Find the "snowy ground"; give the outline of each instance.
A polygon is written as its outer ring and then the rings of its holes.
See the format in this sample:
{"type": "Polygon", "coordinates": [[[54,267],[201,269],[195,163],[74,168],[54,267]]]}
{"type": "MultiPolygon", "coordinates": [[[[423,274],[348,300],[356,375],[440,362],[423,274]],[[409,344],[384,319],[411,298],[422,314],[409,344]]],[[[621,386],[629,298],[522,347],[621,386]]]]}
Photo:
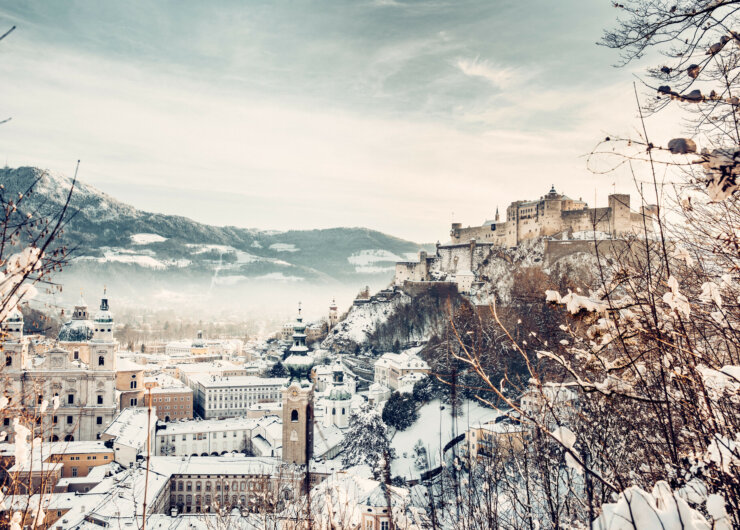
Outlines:
{"type": "Polygon", "coordinates": [[[393,476],[401,475],[409,479],[418,478],[421,471],[415,468],[413,447],[420,439],[426,448],[430,462],[430,468],[434,468],[441,464],[440,454],[441,448],[456,436],[465,432],[471,424],[475,424],[492,420],[499,414],[497,411],[484,407],[480,403],[473,401],[465,402],[462,407],[462,414],[454,420],[454,432],[453,428],[453,420],[450,416],[450,407],[439,400],[435,400],[422,407],[419,411],[419,419],[408,430],[396,432],[391,444],[398,456],[393,462],[391,468],[393,476]]]}
{"type": "Polygon", "coordinates": [[[132,244],[141,245],[149,244],[154,243],[163,242],[168,239],[158,234],[150,233],[138,233],[130,236],[132,244]]]}

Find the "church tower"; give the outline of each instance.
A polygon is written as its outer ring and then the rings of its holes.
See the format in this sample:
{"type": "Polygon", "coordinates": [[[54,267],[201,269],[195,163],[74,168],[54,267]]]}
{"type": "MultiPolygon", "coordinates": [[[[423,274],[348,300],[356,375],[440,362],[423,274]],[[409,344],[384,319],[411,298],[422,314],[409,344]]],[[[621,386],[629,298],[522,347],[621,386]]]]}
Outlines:
{"type": "Polygon", "coordinates": [[[338,321],[338,317],[337,306],[334,298],[329,308],[328,330],[331,330],[337,325],[338,321]]]}
{"type": "Polygon", "coordinates": [[[28,340],[24,338],[23,330],[24,324],[23,314],[16,308],[12,310],[8,316],[2,323],[2,332],[0,339],[2,342],[0,349],[4,355],[4,365],[6,370],[20,370],[25,367],[28,350],[28,340]]]}
{"type": "Polygon", "coordinates": [[[308,354],[308,348],[306,344],[306,325],[303,321],[299,304],[298,316],[295,324],[289,356],[285,359],[284,364],[290,374],[290,380],[287,387],[283,388],[282,397],[283,410],[282,455],[283,462],[305,465],[310,461],[313,451],[314,418],[313,403],[313,384],[310,380],[310,372],[313,366],[313,359],[308,354]]]}
{"type": "Polygon", "coordinates": [[[344,372],[341,363],[336,363],[332,373],[333,376],[332,387],[327,398],[325,416],[327,423],[336,425],[339,429],[346,429],[349,425],[349,421],[351,402],[351,394],[344,381],[344,372]]]}
{"type": "Polygon", "coordinates": [[[113,317],[110,311],[107,296],[104,290],[104,296],[101,300],[100,307],[93,320],[93,337],[90,343],[90,368],[94,370],[115,370],[115,364],[116,343],[113,335],[114,323],[113,317]]]}

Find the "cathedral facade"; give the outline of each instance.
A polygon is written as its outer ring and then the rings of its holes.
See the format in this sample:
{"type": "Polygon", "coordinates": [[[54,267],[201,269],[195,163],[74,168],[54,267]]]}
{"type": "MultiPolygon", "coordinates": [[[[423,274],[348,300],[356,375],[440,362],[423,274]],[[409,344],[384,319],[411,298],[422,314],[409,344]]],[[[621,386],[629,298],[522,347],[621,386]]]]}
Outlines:
{"type": "Polygon", "coordinates": [[[23,316],[17,309],[3,324],[3,341],[0,345],[5,361],[2,375],[5,379],[5,394],[10,400],[8,407],[2,411],[5,430],[12,436],[12,418],[22,416],[33,419],[33,437],[39,436],[45,441],[65,441],[96,440],[115,416],[117,409],[115,393],[116,359],[117,345],[113,337],[113,319],[108,306],[108,300],[103,297],[99,310],[91,321],[92,331],[89,341],[83,341],[87,359],[82,361],[79,348],[77,355],[57,345],[40,355],[30,355],[29,343],[23,332],[23,316]]]}

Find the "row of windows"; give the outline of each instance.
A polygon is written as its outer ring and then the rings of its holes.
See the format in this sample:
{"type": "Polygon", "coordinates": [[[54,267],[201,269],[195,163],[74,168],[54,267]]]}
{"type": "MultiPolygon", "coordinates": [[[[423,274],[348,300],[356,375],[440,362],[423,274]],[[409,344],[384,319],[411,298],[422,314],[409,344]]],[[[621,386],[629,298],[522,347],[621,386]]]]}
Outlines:
{"type": "MultiPolygon", "coordinates": [[[[247,487],[251,491],[262,491],[264,484],[263,482],[248,481],[240,481],[242,482],[233,481],[231,484],[227,482],[223,482],[223,489],[225,492],[232,491],[247,491],[247,487]]],[[[195,487],[195,491],[201,491],[201,481],[196,481],[193,485],[193,481],[178,481],[175,489],[173,486],[173,490],[179,491],[193,491],[193,486],[195,487]]],[[[203,486],[207,492],[212,490],[211,482],[205,481],[203,486]]],[[[215,484],[215,491],[220,493],[222,485],[222,481],[217,481],[215,484]]]]}
{"type": "MultiPolygon", "coordinates": [[[[190,440],[204,440],[208,437],[207,433],[192,433],[190,440]]],[[[236,438],[240,434],[246,437],[247,431],[232,431],[232,437],[236,438]]],[[[186,441],[188,438],[188,434],[182,434],[181,437],[182,441],[186,441]]],[[[171,442],[175,442],[178,435],[171,435],[171,442]]],[[[222,438],[228,438],[228,432],[222,432],[222,438]]],[[[211,433],[212,438],[217,438],[219,433],[215,432],[216,433],[211,433]]]]}

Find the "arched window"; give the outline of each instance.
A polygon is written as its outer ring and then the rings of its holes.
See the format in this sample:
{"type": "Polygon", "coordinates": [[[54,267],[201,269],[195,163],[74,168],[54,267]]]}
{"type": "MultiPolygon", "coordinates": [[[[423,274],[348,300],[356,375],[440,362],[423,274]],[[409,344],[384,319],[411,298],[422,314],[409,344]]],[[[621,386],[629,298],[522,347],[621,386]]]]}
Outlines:
{"type": "Polygon", "coordinates": [[[298,412],[297,410],[293,410],[291,413],[291,422],[297,422],[298,420],[298,412]]]}
{"type": "Polygon", "coordinates": [[[137,387],[137,381],[131,381],[130,384],[130,388],[132,389],[136,389],[137,387]]]}
{"type": "Polygon", "coordinates": [[[6,355],[6,363],[5,361],[6,366],[11,366],[12,364],[12,356],[8,355],[7,357],[6,355]]]}
{"type": "Polygon", "coordinates": [[[98,365],[100,366],[104,366],[105,362],[105,360],[104,356],[100,355],[98,359],[98,365]]]}

